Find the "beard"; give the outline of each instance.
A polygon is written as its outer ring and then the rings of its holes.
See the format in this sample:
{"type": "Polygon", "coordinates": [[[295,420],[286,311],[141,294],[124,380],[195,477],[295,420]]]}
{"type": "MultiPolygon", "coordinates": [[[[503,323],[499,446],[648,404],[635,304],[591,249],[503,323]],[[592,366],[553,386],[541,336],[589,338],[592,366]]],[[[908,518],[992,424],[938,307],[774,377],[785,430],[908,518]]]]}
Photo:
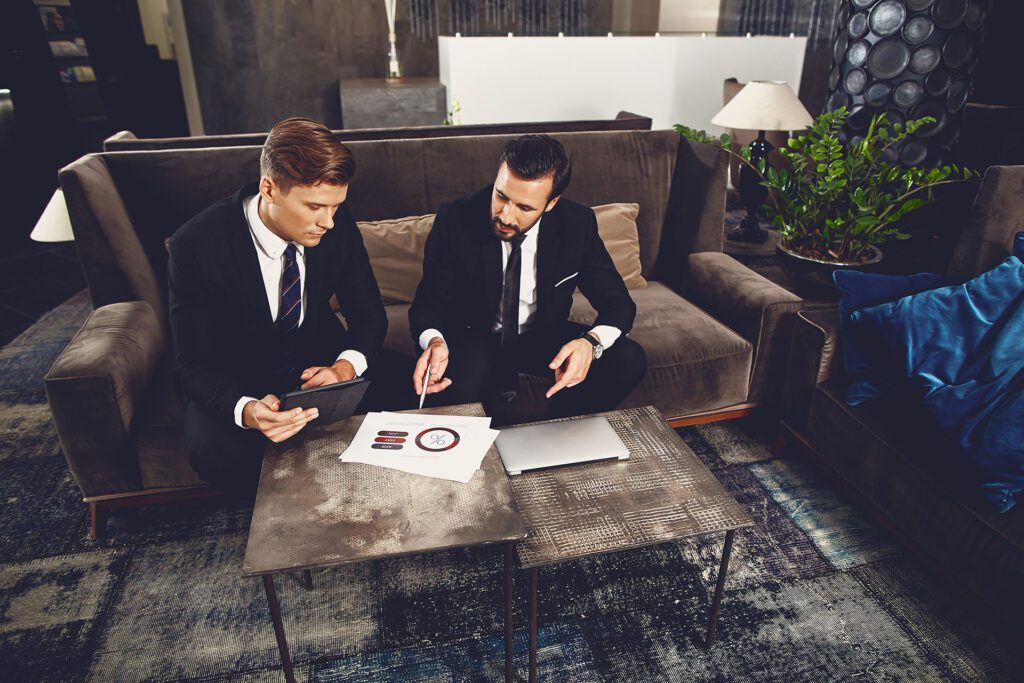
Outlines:
{"type": "Polygon", "coordinates": [[[514,238],[525,233],[537,224],[542,216],[537,219],[533,224],[525,228],[521,228],[516,225],[503,223],[498,216],[492,216],[492,230],[496,237],[503,241],[510,241],[514,238]],[[502,234],[501,228],[512,231],[511,234],[502,234]]]}

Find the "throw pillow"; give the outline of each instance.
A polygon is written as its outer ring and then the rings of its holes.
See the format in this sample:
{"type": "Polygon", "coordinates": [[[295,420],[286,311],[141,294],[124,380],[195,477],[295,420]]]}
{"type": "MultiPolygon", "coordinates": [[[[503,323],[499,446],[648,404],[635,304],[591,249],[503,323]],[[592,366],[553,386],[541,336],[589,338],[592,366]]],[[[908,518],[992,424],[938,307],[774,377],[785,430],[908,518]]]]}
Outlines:
{"type": "Polygon", "coordinates": [[[923,273],[909,276],[876,274],[853,271],[835,270],[833,280],[842,297],[839,303],[839,323],[843,360],[849,382],[847,390],[846,400],[849,405],[858,405],[872,398],[896,398],[899,391],[888,357],[880,347],[873,335],[867,334],[849,321],[853,313],[863,308],[897,300],[904,297],[949,284],[949,279],[941,274],[923,273]]]}
{"type": "Polygon", "coordinates": [[[633,203],[616,203],[592,207],[596,216],[599,234],[607,249],[619,274],[623,279],[628,289],[647,288],[647,282],[641,274],[642,268],[640,258],[638,231],[636,221],[640,205],[633,203]]]}
{"type": "Polygon", "coordinates": [[[1019,342],[1024,335],[1024,263],[1013,255],[993,269],[961,285],[943,287],[854,312],[850,321],[873,331],[895,363],[900,376],[908,380],[913,391],[936,422],[942,436],[953,441],[975,471],[981,492],[1002,513],[1014,506],[1013,496],[1024,489],[1024,359],[1019,342]]]}
{"type": "Polygon", "coordinates": [[[384,304],[411,303],[422,275],[424,245],[433,223],[434,214],[375,221],[365,221],[357,222],[379,287],[384,304]]]}

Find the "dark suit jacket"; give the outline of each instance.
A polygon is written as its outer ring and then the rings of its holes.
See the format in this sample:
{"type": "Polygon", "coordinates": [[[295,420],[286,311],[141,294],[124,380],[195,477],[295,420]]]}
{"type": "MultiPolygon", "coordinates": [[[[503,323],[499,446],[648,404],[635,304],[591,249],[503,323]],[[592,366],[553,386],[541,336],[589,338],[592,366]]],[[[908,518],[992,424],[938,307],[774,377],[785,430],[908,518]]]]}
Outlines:
{"type": "MultiPolygon", "coordinates": [[[[423,330],[435,328],[447,336],[467,330],[489,334],[497,314],[503,283],[501,242],[491,229],[491,185],[473,194],[442,206],[438,212],[425,246],[423,276],[409,311],[410,329],[415,343],[423,330]]],[[[595,214],[592,209],[563,198],[542,218],[537,254],[537,307],[531,330],[557,330],[563,327],[569,315],[574,290],[578,287],[599,313],[595,324],[615,326],[625,333],[631,329],[635,316],[635,306],[598,233],[595,214]]]]}
{"type": "Polygon", "coordinates": [[[330,365],[345,348],[362,352],[371,363],[382,347],[388,324],[378,288],[358,228],[343,204],[334,215],[335,226],[324,235],[318,246],[305,249],[305,315],[299,331],[290,339],[277,330],[271,315],[256,250],[242,207],[242,198],[256,194],[257,186],[252,183],[194,216],[172,236],[169,248],[169,309],[174,351],[176,380],[187,400],[195,401],[218,419],[233,421],[234,406],[242,396],[258,397],[295,386],[279,386],[282,361],[290,351],[299,371],[311,365],[330,365]],[[335,293],[349,328],[343,326],[328,303],[335,293]]]}

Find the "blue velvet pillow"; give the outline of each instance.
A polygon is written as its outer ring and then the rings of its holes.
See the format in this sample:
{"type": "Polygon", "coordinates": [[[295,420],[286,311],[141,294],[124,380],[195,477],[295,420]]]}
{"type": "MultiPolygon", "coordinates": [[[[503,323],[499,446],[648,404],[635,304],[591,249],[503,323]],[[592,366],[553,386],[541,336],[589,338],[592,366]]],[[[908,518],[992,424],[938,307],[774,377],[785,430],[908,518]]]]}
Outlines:
{"type": "Polygon", "coordinates": [[[1013,496],[1024,489],[1024,288],[1024,262],[1012,255],[992,270],[961,285],[943,287],[851,313],[850,326],[874,335],[889,355],[900,377],[908,381],[912,391],[935,419],[943,438],[952,440],[973,468],[982,493],[1002,513],[1014,506],[1013,496]]]}
{"type": "Polygon", "coordinates": [[[837,270],[833,274],[833,280],[842,297],[839,303],[839,324],[844,365],[849,381],[846,398],[848,405],[857,405],[873,398],[896,398],[899,393],[891,365],[891,360],[872,335],[863,333],[850,323],[850,317],[855,311],[949,284],[949,279],[942,274],[924,273],[909,276],[876,274],[837,270]]]}

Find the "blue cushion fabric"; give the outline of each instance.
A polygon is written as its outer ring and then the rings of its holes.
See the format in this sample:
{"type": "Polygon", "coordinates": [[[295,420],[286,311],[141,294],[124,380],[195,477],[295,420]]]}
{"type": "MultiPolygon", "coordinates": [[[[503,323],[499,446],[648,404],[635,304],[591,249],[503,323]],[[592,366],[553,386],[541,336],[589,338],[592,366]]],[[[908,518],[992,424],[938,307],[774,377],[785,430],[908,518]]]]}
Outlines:
{"type": "Polygon", "coordinates": [[[856,326],[850,325],[850,317],[855,311],[949,284],[947,276],[931,273],[923,273],[909,276],[876,274],[853,271],[836,270],[833,275],[833,280],[842,297],[839,303],[839,323],[844,364],[849,381],[846,398],[848,405],[857,405],[873,398],[896,398],[899,393],[890,357],[871,334],[865,334],[856,326]]]}
{"type": "Polygon", "coordinates": [[[1024,262],[1012,255],[997,267],[961,285],[943,287],[851,313],[850,325],[882,345],[897,371],[935,420],[941,435],[950,439],[973,467],[983,495],[1001,511],[1009,510],[1014,504],[1013,495],[1024,489],[1024,355],[1020,341],[1024,338],[1024,262]]]}

